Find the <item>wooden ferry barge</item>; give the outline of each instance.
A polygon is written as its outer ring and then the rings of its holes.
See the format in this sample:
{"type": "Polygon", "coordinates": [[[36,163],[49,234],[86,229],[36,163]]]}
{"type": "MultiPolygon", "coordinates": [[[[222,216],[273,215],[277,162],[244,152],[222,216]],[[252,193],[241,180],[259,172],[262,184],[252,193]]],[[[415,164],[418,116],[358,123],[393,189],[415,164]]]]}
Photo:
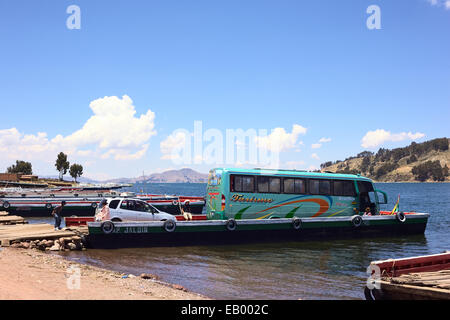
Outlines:
{"type": "Polygon", "coordinates": [[[204,221],[126,222],[114,223],[110,221],[101,222],[88,222],[89,234],[89,241],[93,247],[134,247],[200,245],[258,242],[295,241],[330,238],[389,236],[396,236],[404,234],[424,234],[429,215],[425,213],[403,213],[387,214],[380,210],[380,204],[387,204],[387,194],[375,189],[371,180],[359,175],[350,175],[306,172],[302,171],[257,169],[233,169],[219,168],[210,171],[206,193],[206,216],[204,221]]]}
{"type": "Polygon", "coordinates": [[[88,222],[89,234],[87,238],[89,245],[94,248],[149,247],[204,245],[225,244],[239,244],[246,243],[315,240],[330,238],[348,238],[407,235],[424,233],[429,216],[425,213],[414,213],[406,215],[407,219],[400,221],[395,215],[391,215],[320,218],[284,218],[268,220],[242,219],[190,221],[179,221],[174,224],[169,222],[127,222],[113,223],[109,221],[103,222],[88,222]]]}

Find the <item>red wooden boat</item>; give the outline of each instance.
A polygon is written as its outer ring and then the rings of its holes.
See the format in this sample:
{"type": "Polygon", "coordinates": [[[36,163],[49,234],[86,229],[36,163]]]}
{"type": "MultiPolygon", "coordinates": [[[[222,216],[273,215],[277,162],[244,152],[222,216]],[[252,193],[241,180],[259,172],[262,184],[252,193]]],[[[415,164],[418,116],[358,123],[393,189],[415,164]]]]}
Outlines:
{"type": "Polygon", "coordinates": [[[399,259],[393,259],[372,262],[369,268],[374,272],[379,273],[378,287],[370,289],[366,287],[364,292],[367,300],[381,300],[418,299],[422,300],[429,299],[450,300],[450,251],[446,251],[445,253],[425,256],[421,256],[399,259]]]}

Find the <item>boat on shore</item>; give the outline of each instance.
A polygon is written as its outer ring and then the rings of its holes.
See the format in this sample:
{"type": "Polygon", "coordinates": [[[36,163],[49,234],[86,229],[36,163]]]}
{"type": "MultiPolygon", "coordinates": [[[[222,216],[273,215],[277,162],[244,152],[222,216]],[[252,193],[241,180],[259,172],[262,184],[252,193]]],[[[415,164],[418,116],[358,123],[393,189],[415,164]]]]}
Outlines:
{"type": "Polygon", "coordinates": [[[67,217],[72,216],[93,217],[99,204],[103,198],[128,197],[135,197],[148,203],[156,207],[158,210],[177,215],[181,215],[181,209],[189,202],[192,214],[201,214],[205,204],[205,199],[202,197],[170,195],[146,194],[136,194],[132,192],[121,192],[117,190],[102,188],[98,189],[93,187],[62,187],[64,188],[24,190],[19,188],[0,191],[0,209],[8,212],[11,214],[26,217],[46,217],[50,216],[52,210],[63,201],[67,202],[62,212],[62,216],[67,217]]]}
{"type": "Polygon", "coordinates": [[[391,259],[371,262],[369,269],[372,273],[369,285],[365,287],[364,293],[367,300],[450,300],[450,250],[443,253],[438,254],[397,259],[391,259]]]}

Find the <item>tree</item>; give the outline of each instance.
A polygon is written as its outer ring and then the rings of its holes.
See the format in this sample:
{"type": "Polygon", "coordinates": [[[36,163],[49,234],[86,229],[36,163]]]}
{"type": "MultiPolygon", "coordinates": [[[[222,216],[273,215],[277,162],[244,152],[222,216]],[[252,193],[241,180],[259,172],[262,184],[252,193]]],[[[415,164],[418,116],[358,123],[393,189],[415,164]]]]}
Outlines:
{"type": "Polygon", "coordinates": [[[61,182],[63,179],[63,175],[67,173],[67,171],[69,168],[70,164],[67,160],[67,155],[62,152],[60,152],[57,157],[57,159],[55,165],[56,168],[59,173],[59,178],[61,182]]]}
{"type": "Polygon", "coordinates": [[[82,165],[76,164],[72,164],[70,167],[70,172],[69,170],[70,175],[74,178],[75,182],[77,182],[77,179],[79,176],[80,178],[83,173],[83,169],[82,165]]]}
{"type": "Polygon", "coordinates": [[[32,167],[31,163],[19,160],[16,160],[16,164],[14,166],[14,164],[10,167],[7,168],[7,173],[21,173],[25,175],[31,175],[32,173],[32,167]]]}

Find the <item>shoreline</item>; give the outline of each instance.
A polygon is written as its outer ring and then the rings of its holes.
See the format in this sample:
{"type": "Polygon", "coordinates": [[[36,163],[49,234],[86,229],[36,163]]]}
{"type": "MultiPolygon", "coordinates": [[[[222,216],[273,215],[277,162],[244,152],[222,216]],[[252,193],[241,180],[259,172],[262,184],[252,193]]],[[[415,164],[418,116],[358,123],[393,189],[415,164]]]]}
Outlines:
{"type": "Polygon", "coordinates": [[[0,300],[209,300],[210,298],[197,293],[191,292],[179,285],[167,283],[159,280],[158,276],[148,274],[139,276],[121,273],[72,261],[61,256],[30,249],[0,248],[0,300]]]}

